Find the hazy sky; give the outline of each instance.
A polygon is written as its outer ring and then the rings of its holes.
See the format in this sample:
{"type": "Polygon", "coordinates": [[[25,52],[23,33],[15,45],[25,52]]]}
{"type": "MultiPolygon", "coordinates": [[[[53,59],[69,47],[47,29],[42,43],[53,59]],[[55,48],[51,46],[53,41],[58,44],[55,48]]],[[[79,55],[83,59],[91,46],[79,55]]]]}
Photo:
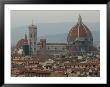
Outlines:
{"type": "Polygon", "coordinates": [[[42,36],[47,37],[47,35],[52,35],[57,34],[68,33],[70,31],[71,27],[72,27],[77,23],[79,14],[81,15],[83,23],[91,30],[98,30],[99,32],[100,28],[100,11],[96,10],[86,11],[82,10],[84,11],[74,10],[59,10],[61,11],[56,10],[52,11],[54,10],[49,11],[51,10],[33,10],[29,11],[28,9],[28,11],[24,10],[25,11],[21,10],[12,10],[11,13],[11,34],[12,32],[11,37],[12,43],[14,43],[14,44],[19,40],[22,38],[24,38],[25,32],[28,36],[28,26],[32,24],[32,19],[35,26],[36,25],[38,29],[37,30],[37,37],[41,37],[42,36]]]}
{"type": "Polygon", "coordinates": [[[84,10],[82,11],[78,10],[80,11],[76,10],[69,10],[65,11],[61,10],[62,11],[55,10],[57,11],[53,10],[55,11],[51,10],[53,11],[45,10],[40,11],[38,10],[25,11],[27,10],[23,11],[24,10],[12,10],[11,13],[11,28],[14,28],[26,25],[32,24],[32,20],[33,20],[35,25],[37,25],[37,23],[47,23],[62,22],[76,22],[79,14],[82,16],[84,22],[99,22],[100,20],[100,15],[99,11],[95,10],[84,11],[84,10]]]}

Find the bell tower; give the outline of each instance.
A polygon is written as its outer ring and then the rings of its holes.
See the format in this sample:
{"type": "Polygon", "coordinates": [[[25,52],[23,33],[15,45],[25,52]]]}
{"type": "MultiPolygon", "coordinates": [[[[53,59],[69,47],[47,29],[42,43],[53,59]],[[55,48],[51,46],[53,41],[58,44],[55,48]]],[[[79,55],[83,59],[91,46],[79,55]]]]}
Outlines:
{"type": "Polygon", "coordinates": [[[34,55],[38,54],[37,53],[37,25],[36,27],[33,23],[33,20],[32,23],[28,28],[29,28],[29,40],[30,54],[31,56],[34,55]]]}

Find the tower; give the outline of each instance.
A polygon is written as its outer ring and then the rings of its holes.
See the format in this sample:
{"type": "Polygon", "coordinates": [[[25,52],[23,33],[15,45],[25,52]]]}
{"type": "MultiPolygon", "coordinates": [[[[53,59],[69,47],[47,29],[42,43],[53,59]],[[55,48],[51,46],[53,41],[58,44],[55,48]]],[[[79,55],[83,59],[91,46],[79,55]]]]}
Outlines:
{"type": "Polygon", "coordinates": [[[45,38],[41,38],[40,41],[40,45],[41,43],[40,49],[44,48],[45,50],[46,48],[46,39],[45,38]]]}
{"type": "Polygon", "coordinates": [[[37,26],[33,25],[33,21],[32,23],[29,27],[29,40],[30,52],[31,57],[32,55],[36,55],[37,53],[37,45],[36,47],[37,43],[37,26]]]}
{"type": "Polygon", "coordinates": [[[23,47],[23,51],[25,56],[29,56],[29,46],[27,38],[27,35],[25,33],[25,37],[23,47]]]}
{"type": "Polygon", "coordinates": [[[40,46],[41,44],[40,48],[41,52],[42,55],[46,55],[46,39],[40,39],[40,46]]]}

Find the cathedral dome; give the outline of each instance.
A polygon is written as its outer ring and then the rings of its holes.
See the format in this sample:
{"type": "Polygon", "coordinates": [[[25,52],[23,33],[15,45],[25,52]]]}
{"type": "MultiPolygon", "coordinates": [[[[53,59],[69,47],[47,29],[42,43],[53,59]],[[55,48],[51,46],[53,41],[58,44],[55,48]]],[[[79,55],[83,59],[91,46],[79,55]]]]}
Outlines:
{"type": "Polygon", "coordinates": [[[22,47],[25,41],[26,40],[22,39],[18,41],[16,45],[16,47],[17,49],[22,47]]]}
{"type": "Polygon", "coordinates": [[[25,33],[25,39],[22,39],[17,42],[16,47],[17,49],[22,47],[24,45],[28,45],[27,35],[25,33]]]}
{"type": "Polygon", "coordinates": [[[76,25],[72,27],[68,34],[67,41],[68,43],[72,43],[78,39],[82,40],[93,41],[93,38],[91,32],[88,27],[84,24],[83,24],[81,16],[79,15],[78,21],[76,25]]]}

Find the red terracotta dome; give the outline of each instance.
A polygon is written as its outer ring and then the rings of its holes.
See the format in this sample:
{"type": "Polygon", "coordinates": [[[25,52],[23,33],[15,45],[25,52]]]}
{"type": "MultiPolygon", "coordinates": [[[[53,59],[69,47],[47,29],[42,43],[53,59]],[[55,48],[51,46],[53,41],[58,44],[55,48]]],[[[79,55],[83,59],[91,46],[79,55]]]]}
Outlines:
{"type": "Polygon", "coordinates": [[[67,39],[68,43],[71,42],[75,41],[78,37],[86,40],[93,40],[93,38],[91,32],[85,24],[83,24],[81,16],[79,15],[78,21],[76,25],[72,27],[70,31],[69,32],[67,39]]]}
{"type": "Polygon", "coordinates": [[[27,35],[25,35],[25,39],[22,39],[17,42],[16,47],[17,49],[22,47],[23,45],[28,44],[27,35]]]}
{"type": "Polygon", "coordinates": [[[16,45],[16,47],[17,49],[22,47],[24,43],[24,41],[26,40],[22,39],[18,41],[16,45]]]}

